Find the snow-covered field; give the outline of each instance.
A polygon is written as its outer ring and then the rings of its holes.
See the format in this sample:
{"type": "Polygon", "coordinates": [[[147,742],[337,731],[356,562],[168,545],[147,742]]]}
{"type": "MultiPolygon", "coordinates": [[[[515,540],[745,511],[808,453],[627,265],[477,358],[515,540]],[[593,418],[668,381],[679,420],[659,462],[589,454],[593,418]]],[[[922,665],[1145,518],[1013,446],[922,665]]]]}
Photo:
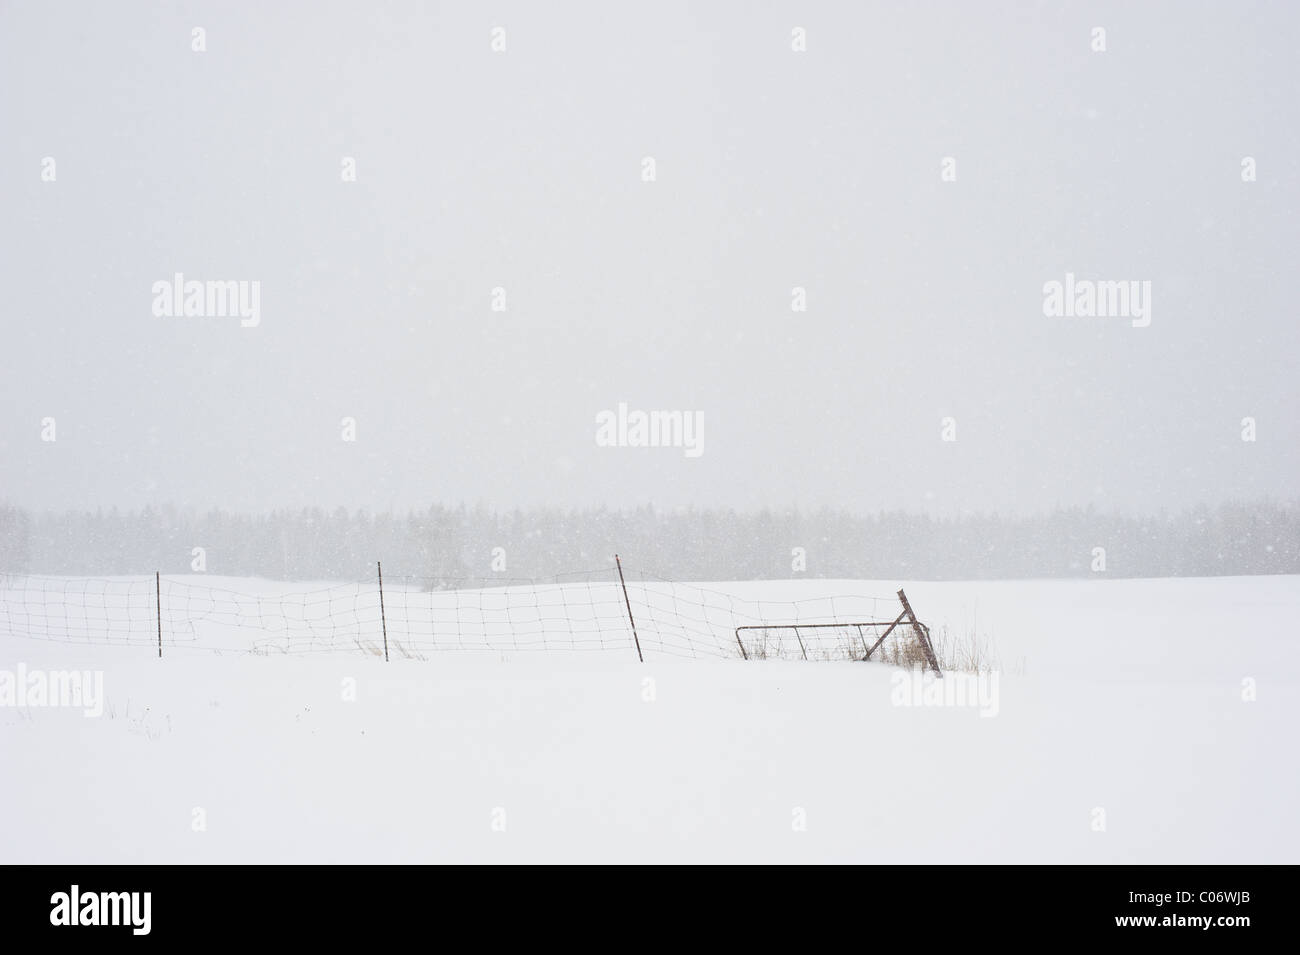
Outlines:
{"type": "Polygon", "coordinates": [[[272,620],[299,596],[333,586],[173,577],[164,582],[164,659],[150,643],[151,580],[127,584],[108,644],[61,599],[58,621],[0,617],[0,675],[75,669],[103,671],[103,714],[87,718],[79,708],[0,705],[0,862],[686,861],[799,862],[1295,862],[1300,856],[1300,775],[1293,741],[1300,722],[1300,577],[940,583],[902,582],[919,617],[937,631],[991,636],[1004,668],[964,705],[903,705],[936,701],[882,664],[729,660],[726,629],[754,617],[894,616],[896,582],[798,580],[630,587],[647,661],[638,664],[613,585],[582,583],[508,599],[393,592],[390,623],[407,642],[388,664],[374,654],[368,591],[342,592],[326,630],[311,622],[311,599],[288,625],[272,620]],[[213,609],[191,629],[181,625],[205,600],[186,586],[264,595],[255,608],[213,609]]]}

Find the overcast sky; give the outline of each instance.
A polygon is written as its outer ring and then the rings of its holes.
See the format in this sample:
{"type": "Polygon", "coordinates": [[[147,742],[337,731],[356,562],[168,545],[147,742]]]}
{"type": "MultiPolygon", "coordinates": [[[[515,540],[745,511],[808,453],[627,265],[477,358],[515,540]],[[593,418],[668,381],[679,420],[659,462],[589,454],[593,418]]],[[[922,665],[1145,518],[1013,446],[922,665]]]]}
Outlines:
{"type": "Polygon", "coordinates": [[[253,510],[310,504],[388,509],[439,503],[877,508],[1028,513],[1074,503],[1144,513],[1202,502],[1296,495],[1300,461],[1295,264],[1300,245],[1299,10],[1294,4],[826,3],[408,3],[5,3],[0,6],[0,244],[4,298],[0,358],[0,501],[45,509],[156,504],[253,510]],[[155,316],[153,284],[174,277],[261,283],[258,325],[233,317],[155,316]],[[596,417],[619,406],[699,415],[703,450],[597,446],[596,417]],[[1149,318],[1045,316],[1044,283],[1075,279],[1150,282],[1149,318]],[[1245,417],[1256,419],[1256,441],[1241,440],[1245,417]]]}

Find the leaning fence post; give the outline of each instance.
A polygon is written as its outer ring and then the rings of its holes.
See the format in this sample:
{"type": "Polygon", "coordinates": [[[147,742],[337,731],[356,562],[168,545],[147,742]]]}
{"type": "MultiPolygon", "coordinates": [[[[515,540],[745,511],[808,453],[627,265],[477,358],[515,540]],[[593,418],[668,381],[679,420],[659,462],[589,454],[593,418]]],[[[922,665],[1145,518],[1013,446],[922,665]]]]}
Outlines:
{"type": "Polygon", "coordinates": [[[927,631],[923,629],[917,620],[903,589],[900,588],[897,594],[914,631],[925,652],[930,665],[941,679],[943,675],[940,668],[927,631]]]}
{"type": "Polygon", "coordinates": [[[160,580],[160,572],[156,571],[155,575],[156,591],[157,624],[158,630],[158,657],[162,658],[162,634],[161,611],[160,580]]]}
{"type": "Polygon", "coordinates": [[[382,563],[377,561],[379,597],[381,612],[381,623],[383,634],[384,656],[385,662],[388,662],[389,658],[386,628],[386,619],[384,605],[382,578],[382,563]]]}
{"type": "Polygon", "coordinates": [[[619,556],[616,553],[615,557],[623,593],[638,655],[639,661],[644,662],[632,612],[619,556]]]}

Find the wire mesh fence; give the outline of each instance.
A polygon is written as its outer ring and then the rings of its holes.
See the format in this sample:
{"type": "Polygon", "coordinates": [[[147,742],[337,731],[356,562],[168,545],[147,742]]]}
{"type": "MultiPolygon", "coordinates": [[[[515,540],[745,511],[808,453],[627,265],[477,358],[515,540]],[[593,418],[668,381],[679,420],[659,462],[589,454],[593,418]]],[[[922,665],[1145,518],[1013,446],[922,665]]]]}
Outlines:
{"type": "Polygon", "coordinates": [[[864,632],[878,636],[899,614],[899,597],[846,594],[788,599],[748,596],[703,585],[671,581],[640,570],[620,577],[618,565],[611,565],[535,579],[488,577],[453,579],[387,574],[353,582],[298,585],[244,580],[208,582],[197,577],[61,577],[0,574],[0,635],[87,645],[156,647],[159,653],[177,651],[246,652],[268,654],[367,653],[399,659],[425,659],[442,652],[604,651],[655,657],[712,658],[863,659],[864,632]]]}

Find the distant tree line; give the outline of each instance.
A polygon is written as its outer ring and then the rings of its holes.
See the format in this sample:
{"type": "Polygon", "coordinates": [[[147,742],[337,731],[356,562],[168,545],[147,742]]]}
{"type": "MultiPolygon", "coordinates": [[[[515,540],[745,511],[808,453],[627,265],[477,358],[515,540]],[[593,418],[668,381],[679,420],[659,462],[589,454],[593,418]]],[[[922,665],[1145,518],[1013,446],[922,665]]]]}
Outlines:
{"type": "Polygon", "coordinates": [[[955,579],[1252,575],[1300,573],[1300,505],[1266,502],[1192,509],[1169,515],[1137,517],[1066,508],[1036,517],[974,516],[938,518],[895,512],[862,515],[836,510],[743,512],[716,510],[660,511],[650,507],[621,510],[530,509],[499,512],[480,507],[433,507],[400,515],[317,508],[252,515],[223,512],[185,513],[168,507],[35,514],[0,504],[0,573],[82,575],[191,574],[200,547],[207,574],[304,580],[366,579],[382,559],[386,575],[428,577],[434,587],[467,578],[538,578],[612,566],[616,551],[636,573],[678,580],[768,579],[804,576],[881,579],[955,579]]]}

